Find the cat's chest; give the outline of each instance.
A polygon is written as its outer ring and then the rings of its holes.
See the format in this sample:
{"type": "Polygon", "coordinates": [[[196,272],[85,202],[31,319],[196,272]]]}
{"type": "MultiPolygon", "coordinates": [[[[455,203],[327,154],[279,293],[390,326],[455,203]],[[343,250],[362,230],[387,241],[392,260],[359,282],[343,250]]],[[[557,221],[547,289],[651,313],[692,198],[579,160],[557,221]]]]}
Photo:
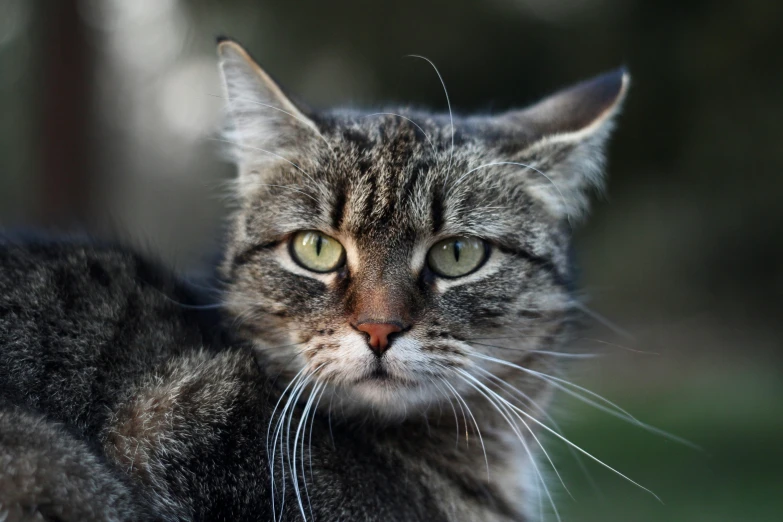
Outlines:
{"type": "Polygon", "coordinates": [[[395,462],[396,473],[415,477],[417,482],[427,489],[439,512],[447,520],[516,521],[536,520],[527,516],[525,508],[536,495],[531,485],[531,459],[534,453],[528,452],[511,431],[501,428],[485,428],[480,437],[477,431],[457,431],[450,422],[441,427],[430,422],[416,427],[406,426],[390,433],[376,442],[380,451],[388,453],[395,462]]]}
{"type": "Polygon", "coordinates": [[[229,515],[235,520],[271,519],[273,512],[283,515],[279,520],[403,520],[410,521],[467,520],[498,521],[523,520],[518,503],[524,492],[518,473],[522,456],[509,451],[502,433],[485,432],[483,443],[476,435],[457,433],[453,426],[413,423],[380,429],[349,421],[337,422],[326,410],[303,418],[301,407],[275,409],[275,395],[260,384],[253,366],[228,353],[215,358],[203,354],[181,360],[139,387],[136,394],[113,414],[104,442],[107,455],[148,492],[157,510],[182,519],[213,519],[229,515]]]}

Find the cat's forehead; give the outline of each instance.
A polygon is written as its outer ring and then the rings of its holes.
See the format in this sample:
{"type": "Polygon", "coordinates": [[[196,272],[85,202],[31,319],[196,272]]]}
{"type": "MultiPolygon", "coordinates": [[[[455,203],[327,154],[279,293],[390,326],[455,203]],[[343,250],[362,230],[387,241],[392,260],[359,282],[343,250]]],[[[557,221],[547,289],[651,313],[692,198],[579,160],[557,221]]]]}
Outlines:
{"type": "MultiPolygon", "coordinates": [[[[342,171],[349,179],[357,179],[370,171],[399,171],[432,167],[442,161],[444,156],[453,155],[456,150],[445,143],[451,135],[448,128],[441,119],[430,115],[413,113],[402,109],[368,113],[337,111],[323,115],[318,122],[331,145],[331,159],[340,162],[340,166],[353,167],[342,171]]],[[[455,145],[462,143],[464,134],[454,132],[455,145]]]]}
{"type": "Polygon", "coordinates": [[[485,208],[479,203],[497,199],[497,187],[482,182],[482,176],[462,178],[471,165],[478,164],[487,147],[464,132],[455,133],[452,147],[450,120],[397,110],[365,114],[342,114],[335,116],[325,125],[325,135],[331,142],[330,150],[322,153],[318,175],[319,191],[331,194],[334,205],[331,210],[333,226],[359,237],[386,238],[390,240],[410,239],[447,232],[470,232],[469,228],[478,222],[474,217],[485,208]]]}
{"type": "MultiPolygon", "coordinates": [[[[397,144],[436,146],[443,138],[450,138],[453,119],[446,115],[414,110],[403,107],[392,107],[375,110],[360,110],[334,109],[322,112],[312,116],[322,131],[334,139],[352,141],[366,146],[379,145],[387,147],[397,144]]],[[[464,123],[456,121],[454,126],[455,136],[464,135],[469,129],[465,128],[464,123]]]]}
{"type": "Polygon", "coordinates": [[[475,236],[512,249],[530,249],[530,244],[547,245],[549,235],[557,232],[552,218],[530,194],[526,180],[542,183],[536,171],[502,164],[502,144],[495,141],[473,120],[396,109],[379,112],[354,113],[342,111],[312,115],[320,134],[319,139],[310,141],[313,147],[298,152],[269,172],[249,219],[262,231],[263,240],[272,240],[302,229],[316,229],[339,238],[347,238],[362,251],[410,253],[417,248],[445,237],[462,235],[475,236]]]}

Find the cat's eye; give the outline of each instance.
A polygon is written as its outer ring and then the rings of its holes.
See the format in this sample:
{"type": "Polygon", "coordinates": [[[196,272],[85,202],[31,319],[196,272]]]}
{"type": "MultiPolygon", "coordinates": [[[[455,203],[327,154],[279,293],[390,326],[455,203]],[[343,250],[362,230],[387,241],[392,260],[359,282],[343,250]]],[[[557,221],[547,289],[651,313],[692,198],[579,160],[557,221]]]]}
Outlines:
{"type": "Polygon", "coordinates": [[[302,266],[312,271],[322,273],[334,271],[343,265],[345,258],[345,251],[343,246],[335,239],[319,231],[299,231],[292,237],[290,249],[292,257],[302,266]]]}
{"type": "Polygon", "coordinates": [[[467,275],[478,269],[486,258],[488,250],[486,243],[481,238],[462,236],[445,239],[435,244],[430,250],[427,257],[429,267],[437,275],[448,278],[454,278],[467,275]]]}

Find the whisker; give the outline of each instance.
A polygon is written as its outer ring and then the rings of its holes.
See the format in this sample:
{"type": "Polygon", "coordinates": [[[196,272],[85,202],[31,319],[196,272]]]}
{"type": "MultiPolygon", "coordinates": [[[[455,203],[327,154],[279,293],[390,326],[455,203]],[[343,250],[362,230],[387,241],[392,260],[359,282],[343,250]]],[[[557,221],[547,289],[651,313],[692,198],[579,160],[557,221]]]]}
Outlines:
{"type": "Polygon", "coordinates": [[[466,442],[466,446],[470,445],[469,444],[469,438],[467,417],[463,405],[464,401],[451,384],[443,378],[441,378],[442,382],[447,388],[451,390],[457,400],[457,404],[461,411],[465,428],[466,442]]]}
{"type": "MultiPolygon", "coordinates": [[[[485,387],[488,392],[488,394],[471,382],[473,379],[471,375],[457,368],[456,372],[464,381],[486,399],[501,415],[518,438],[530,460],[536,474],[549,499],[551,505],[556,515],[558,522],[561,521],[559,513],[541,472],[530,449],[524,439],[516,424],[508,415],[506,406],[492,398],[494,397],[499,398],[494,392],[485,387]],[[469,381],[467,377],[471,377],[469,381]]],[[[532,434],[532,431],[523,420],[522,422],[532,434]]],[[[563,482],[563,487],[567,489],[563,482]]],[[[481,382],[476,381],[479,385],[481,382]]]]}
{"type": "MultiPolygon", "coordinates": [[[[285,435],[281,432],[281,458],[283,450],[285,452],[289,470],[292,476],[292,485],[294,488],[298,503],[303,512],[301,497],[299,491],[298,482],[296,478],[295,460],[292,461],[291,448],[290,439],[291,441],[291,424],[296,411],[296,405],[312,379],[312,375],[308,375],[297,389],[291,395],[293,399],[290,403],[291,406],[288,412],[288,419],[285,423],[285,435]]],[[[281,507],[281,520],[283,513],[281,507]]],[[[306,519],[306,514],[302,516],[306,519]]],[[[294,452],[296,451],[296,447],[294,447],[294,452]]]]}
{"type": "Polygon", "coordinates": [[[557,382],[569,386],[570,386],[590,395],[611,406],[631,420],[637,423],[642,423],[637,418],[621,407],[608,399],[593,391],[561,378],[546,374],[500,359],[482,354],[474,353],[470,355],[506,366],[511,367],[526,373],[536,376],[545,380],[551,380],[553,385],[557,386],[557,382]]]}
{"type": "Polygon", "coordinates": [[[313,413],[310,425],[308,440],[309,452],[308,450],[309,460],[309,467],[310,471],[311,481],[314,482],[314,478],[312,462],[312,436],[313,428],[315,424],[319,405],[322,398],[326,390],[327,386],[325,383],[321,388],[321,391],[319,395],[316,403],[313,409],[313,413]]]}
{"type": "Polygon", "coordinates": [[[565,209],[569,207],[566,204],[566,198],[556,183],[547,174],[533,166],[525,163],[505,161],[498,161],[484,164],[476,167],[463,174],[452,186],[453,187],[458,186],[463,179],[470,174],[480,169],[486,168],[491,166],[508,165],[520,166],[533,171],[539,174],[543,177],[554,187],[558,194],[565,209]]]}
{"type": "MultiPolygon", "coordinates": [[[[656,498],[659,502],[663,503],[661,499],[653,492],[610,466],[566,438],[545,424],[521,409],[512,404],[508,403],[510,407],[555,436],[564,442],[598,463],[602,466],[608,469],[656,498]]],[[[480,386],[485,386],[479,382],[480,386]]]]}
{"type": "Polygon", "coordinates": [[[312,379],[312,375],[324,365],[320,365],[307,374],[309,367],[303,367],[285,388],[277,402],[270,417],[270,424],[267,430],[267,452],[270,456],[271,486],[273,519],[277,521],[277,511],[275,507],[275,480],[274,476],[275,464],[275,458],[278,441],[280,441],[281,449],[280,457],[282,485],[281,495],[280,518],[282,516],[285,500],[286,479],[285,474],[285,460],[284,451],[289,453],[289,469],[290,467],[290,457],[288,437],[285,438],[285,448],[283,448],[284,439],[282,430],[285,423],[286,414],[289,414],[287,430],[290,434],[290,423],[294,413],[296,404],[301,394],[312,379]],[[276,422],[272,440],[271,453],[269,449],[270,441],[269,437],[275,414],[281,402],[290,389],[288,398],[276,422]]]}
{"type": "Polygon", "coordinates": [[[376,116],[381,115],[386,115],[398,117],[403,119],[409,122],[415,126],[427,139],[431,147],[434,155],[436,152],[436,148],[434,144],[429,135],[425,132],[423,128],[414,121],[406,116],[395,113],[389,112],[378,112],[364,115],[364,117],[376,116]]]}
{"type": "MultiPolygon", "coordinates": [[[[454,394],[457,399],[462,401],[469,415],[473,421],[475,428],[476,428],[480,443],[482,447],[483,455],[485,460],[487,475],[487,480],[490,481],[490,474],[488,460],[486,452],[486,448],[483,439],[479,426],[469,406],[465,400],[461,396],[454,386],[443,378],[441,378],[446,386],[450,388],[454,394]]],[[[466,437],[467,435],[467,421],[466,423],[466,437]]]]}
{"type": "MultiPolygon", "coordinates": [[[[567,487],[564,481],[550,456],[538,438],[533,431],[525,421],[517,415],[515,415],[525,427],[538,445],[541,449],[565,490],[573,500],[573,496],[570,491],[567,487]]],[[[458,369],[459,373],[464,373],[470,375],[467,371],[458,369]]],[[[503,397],[497,395],[498,399],[506,400],[503,397]]]]}
{"type": "Polygon", "coordinates": [[[588,307],[583,303],[577,300],[572,301],[573,306],[603,325],[616,333],[630,340],[635,341],[636,339],[634,335],[614,323],[604,316],[588,307]]]}
{"type": "MultiPolygon", "coordinates": [[[[469,338],[465,339],[459,339],[463,341],[471,341],[469,344],[517,352],[523,354],[536,354],[567,358],[596,358],[605,356],[605,354],[591,353],[579,353],[559,352],[544,350],[531,350],[487,344],[473,341],[473,339],[483,339],[481,338],[469,338]]],[[[524,336],[527,337],[533,337],[548,338],[548,336],[524,336]]],[[[504,338],[487,338],[487,340],[502,339],[504,338]]],[[[517,339],[520,337],[510,337],[507,339],[517,339]]]]}
{"type": "Polygon", "coordinates": [[[437,388],[444,396],[448,401],[451,408],[453,412],[455,422],[456,430],[456,437],[455,448],[458,448],[459,445],[460,431],[459,421],[456,412],[451,395],[450,395],[437,384],[433,378],[429,378],[437,388]]]}
{"type": "Polygon", "coordinates": [[[411,54],[406,56],[424,60],[429,63],[436,73],[442,86],[446,98],[450,121],[451,141],[451,148],[449,160],[449,170],[451,169],[453,157],[455,140],[455,133],[453,115],[449,96],[442,76],[435,64],[429,59],[420,55],[411,54]]]}
{"type": "Polygon", "coordinates": [[[549,375],[502,360],[478,354],[472,354],[470,355],[489,360],[507,366],[512,367],[529,374],[539,377],[558,389],[599,410],[625,421],[635,425],[647,431],[661,436],[665,438],[679,443],[696,450],[703,451],[701,447],[685,439],[650,425],[641,421],[615,403],[590,390],[560,378],[549,375]],[[608,408],[588,398],[583,396],[568,388],[557,383],[573,387],[590,395],[611,406],[616,409],[608,408]]]}
{"type": "MultiPolygon", "coordinates": [[[[270,453],[270,433],[273,423],[275,414],[279,406],[289,389],[293,386],[294,390],[306,369],[304,366],[295,376],[286,387],[280,396],[271,414],[266,436],[267,454],[270,455],[269,461],[271,477],[271,485],[270,487],[272,499],[272,507],[273,519],[277,521],[275,505],[275,457],[277,442],[278,429],[284,416],[284,413],[291,401],[292,395],[287,399],[285,406],[277,422],[275,422],[274,442],[270,453]]],[[[283,489],[281,495],[281,511],[285,500],[284,494],[285,490],[285,471],[283,467],[282,471],[283,489]]]]}
{"type": "MultiPolygon", "coordinates": [[[[524,400],[543,415],[561,435],[565,435],[563,431],[552,415],[544,408],[539,405],[527,394],[512,385],[503,379],[495,375],[491,372],[481,367],[476,367],[476,369],[482,372],[490,378],[506,387],[515,394],[520,396],[524,400]]],[[[595,481],[579,455],[571,446],[565,446],[576,461],[581,471],[585,476],[593,489],[598,495],[603,495],[595,481]]],[[[524,405],[519,398],[515,399],[524,405]]]]}
{"type": "Polygon", "coordinates": [[[265,184],[258,184],[258,186],[262,186],[287,189],[301,194],[309,198],[317,203],[320,203],[316,198],[305,192],[289,185],[265,184]]]}
{"type": "Polygon", "coordinates": [[[293,458],[292,456],[293,465],[291,469],[292,475],[292,482],[294,485],[301,514],[304,520],[308,520],[305,512],[298,484],[297,470],[296,465],[296,458],[300,433],[302,434],[301,441],[301,464],[302,478],[304,490],[308,502],[311,518],[314,518],[312,512],[312,508],[306,482],[306,478],[304,468],[304,436],[303,427],[306,427],[309,414],[315,399],[323,385],[322,383],[316,383],[310,392],[309,396],[301,415],[300,420],[295,433],[293,445],[293,458]]]}
{"type": "Polygon", "coordinates": [[[332,427],[332,423],[331,416],[334,394],[330,394],[330,402],[327,415],[328,421],[328,426],[333,450],[336,450],[336,445],[334,441],[334,437],[332,427]]]}
{"type": "Polygon", "coordinates": [[[660,355],[660,353],[656,352],[641,350],[632,348],[622,345],[594,338],[582,337],[581,339],[598,343],[636,353],[647,355],[660,355]]]}
{"type": "Polygon", "coordinates": [[[203,310],[218,309],[223,308],[227,305],[225,303],[221,303],[202,305],[191,305],[179,302],[164,295],[167,300],[181,307],[186,309],[203,310]]]}
{"type": "Polygon", "coordinates": [[[205,281],[203,277],[196,277],[193,276],[189,277],[184,277],[184,281],[188,284],[187,285],[204,291],[218,294],[222,294],[224,293],[223,289],[207,284],[200,284],[201,281],[205,281]]]}
{"type": "MultiPolygon", "coordinates": [[[[244,304],[235,301],[230,303],[228,302],[224,302],[202,305],[193,305],[180,302],[168,295],[160,289],[153,286],[148,286],[152,289],[166,300],[180,307],[187,309],[218,309],[231,304],[244,304]]],[[[188,282],[190,286],[197,286],[192,283],[188,282]]],[[[217,289],[212,289],[217,292],[217,289]]]]}
{"type": "Polygon", "coordinates": [[[605,413],[637,426],[651,433],[664,437],[664,438],[678,443],[695,450],[703,451],[703,448],[688,440],[646,423],[637,419],[625,410],[595,393],[566,381],[561,381],[584,391],[599,398],[618,409],[619,411],[608,408],[565,387],[559,386],[551,380],[556,378],[540,374],[543,379],[564,392],[589,405],[605,413]]]}

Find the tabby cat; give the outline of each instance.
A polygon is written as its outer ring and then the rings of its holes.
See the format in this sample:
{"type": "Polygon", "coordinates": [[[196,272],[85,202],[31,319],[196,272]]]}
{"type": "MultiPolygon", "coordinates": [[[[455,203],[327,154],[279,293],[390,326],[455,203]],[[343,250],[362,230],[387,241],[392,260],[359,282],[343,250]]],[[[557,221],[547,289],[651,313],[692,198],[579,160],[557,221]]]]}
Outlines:
{"type": "Polygon", "coordinates": [[[211,290],[172,273],[128,249],[77,238],[5,237],[0,244],[0,520],[103,520],[530,521],[539,519],[540,505],[555,506],[548,489],[549,457],[538,442],[542,435],[557,436],[546,411],[577,314],[569,252],[572,225],[585,215],[590,190],[602,187],[603,149],[629,81],[625,71],[611,72],[558,93],[529,108],[496,115],[460,116],[399,109],[371,113],[349,110],[313,112],[292,101],[236,42],[221,39],[218,46],[229,116],[225,140],[239,169],[235,185],[236,206],[226,244],[219,283],[211,290]]]}

